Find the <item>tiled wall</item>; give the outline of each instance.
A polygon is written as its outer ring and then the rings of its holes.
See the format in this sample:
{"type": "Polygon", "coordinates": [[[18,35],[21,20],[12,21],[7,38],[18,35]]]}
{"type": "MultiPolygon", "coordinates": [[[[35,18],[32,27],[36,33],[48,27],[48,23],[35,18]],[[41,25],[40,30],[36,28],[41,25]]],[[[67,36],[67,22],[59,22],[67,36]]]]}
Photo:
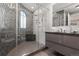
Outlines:
{"type": "Polygon", "coordinates": [[[77,31],[78,34],[79,32],[79,26],[64,26],[60,27],[50,27],[52,28],[51,31],[52,32],[59,32],[72,33],[73,31],[77,31]],[[60,30],[61,28],[62,30],[63,31],[60,30]],[[65,30],[65,31],[64,32],[64,30],[65,30]]]}

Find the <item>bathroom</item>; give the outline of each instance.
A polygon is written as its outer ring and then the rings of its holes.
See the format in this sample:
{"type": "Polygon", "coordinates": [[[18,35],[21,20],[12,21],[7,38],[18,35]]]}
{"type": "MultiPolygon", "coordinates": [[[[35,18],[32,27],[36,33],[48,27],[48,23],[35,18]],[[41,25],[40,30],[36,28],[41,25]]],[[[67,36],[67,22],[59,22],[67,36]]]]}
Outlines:
{"type": "MultiPolygon", "coordinates": [[[[79,46],[78,40],[79,36],[78,38],[79,32],[79,7],[78,9],[79,3],[0,3],[0,16],[1,14],[0,19],[0,56],[28,56],[39,51],[42,51],[42,49],[46,49],[46,52],[45,50],[44,55],[48,56],[52,55],[53,57],[54,55],[53,51],[54,52],[60,53],[60,55],[79,55],[78,45],[79,46]],[[73,44],[74,43],[76,44],[73,44]]],[[[39,54],[42,55],[43,57],[43,54],[39,54]]]]}

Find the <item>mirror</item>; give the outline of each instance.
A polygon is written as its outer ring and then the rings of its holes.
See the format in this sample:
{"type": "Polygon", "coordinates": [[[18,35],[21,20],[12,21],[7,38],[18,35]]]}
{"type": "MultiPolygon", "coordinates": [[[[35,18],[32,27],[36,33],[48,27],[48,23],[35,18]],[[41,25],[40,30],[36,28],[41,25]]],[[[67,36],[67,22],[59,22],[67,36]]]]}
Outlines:
{"type": "Polygon", "coordinates": [[[69,22],[70,22],[69,25],[74,26],[78,26],[79,24],[79,7],[78,9],[79,5],[79,4],[74,3],[74,4],[66,8],[65,9],[66,12],[68,12],[69,22]]]}
{"type": "Polygon", "coordinates": [[[64,26],[64,10],[60,10],[62,11],[55,12],[53,18],[53,26],[64,26]]]}
{"type": "Polygon", "coordinates": [[[78,9],[79,5],[79,4],[75,3],[55,3],[57,4],[53,5],[53,25],[54,27],[59,26],[71,26],[69,25],[74,26],[78,26],[79,24],[79,7],[78,9]]]}

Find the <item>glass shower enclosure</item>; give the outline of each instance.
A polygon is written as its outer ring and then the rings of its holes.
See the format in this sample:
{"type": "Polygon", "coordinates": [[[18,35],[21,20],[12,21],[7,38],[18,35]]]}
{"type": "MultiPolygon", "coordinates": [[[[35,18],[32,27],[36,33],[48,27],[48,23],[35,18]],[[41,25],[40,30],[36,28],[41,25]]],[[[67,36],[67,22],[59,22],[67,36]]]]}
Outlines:
{"type": "Polygon", "coordinates": [[[33,3],[34,6],[38,8],[35,12],[33,12],[29,11],[27,7],[25,6],[29,5],[33,5],[31,3],[27,4],[28,3],[0,3],[0,56],[8,56],[6,55],[11,56],[24,56],[28,55],[33,52],[44,47],[45,47],[45,39],[44,35],[45,36],[44,21],[44,16],[45,14],[41,12],[44,12],[43,6],[41,10],[40,8],[40,4],[33,3]]]}
{"type": "Polygon", "coordinates": [[[7,55],[9,51],[10,52],[15,46],[16,48],[16,4],[12,3],[14,4],[6,3],[0,3],[0,55],[3,56],[7,55]],[[13,6],[13,7],[12,8],[12,6],[13,6]]]}

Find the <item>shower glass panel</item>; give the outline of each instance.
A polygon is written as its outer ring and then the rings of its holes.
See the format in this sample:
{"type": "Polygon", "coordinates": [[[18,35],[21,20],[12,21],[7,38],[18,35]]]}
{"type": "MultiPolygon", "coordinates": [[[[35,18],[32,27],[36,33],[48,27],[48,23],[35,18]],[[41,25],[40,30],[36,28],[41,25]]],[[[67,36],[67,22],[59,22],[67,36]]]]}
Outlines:
{"type": "Polygon", "coordinates": [[[12,3],[0,3],[0,56],[4,56],[9,54],[7,53],[11,53],[9,52],[13,50],[11,49],[14,49],[16,46],[16,4],[12,3]]]}
{"type": "MultiPolygon", "coordinates": [[[[27,4],[29,3],[18,3],[18,13],[17,11],[18,16],[18,20],[17,25],[18,25],[17,30],[17,53],[20,57],[21,54],[21,56],[28,55],[33,52],[37,50],[38,50],[38,43],[36,41],[36,34],[33,33],[33,12],[29,10],[31,9],[27,9],[31,7],[26,7],[30,5],[31,5],[31,3],[27,4]],[[19,51],[20,51],[20,52],[19,53],[19,51]]],[[[34,3],[34,5],[35,5],[35,4],[34,3]]]]}
{"type": "Polygon", "coordinates": [[[45,13],[46,10],[43,5],[45,5],[45,3],[41,4],[39,3],[35,4],[39,7],[38,8],[35,13],[37,16],[34,17],[38,18],[36,20],[36,24],[37,30],[36,28],[37,32],[37,37],[36,35],[37,39],[38,47],[40,49],[45,47],[45,27],[44,29],[45,25],[44,26],[45,23],[44,22],[45,18],[44,17],[46,14],[45,15],[46,11],[45,13]]]}

